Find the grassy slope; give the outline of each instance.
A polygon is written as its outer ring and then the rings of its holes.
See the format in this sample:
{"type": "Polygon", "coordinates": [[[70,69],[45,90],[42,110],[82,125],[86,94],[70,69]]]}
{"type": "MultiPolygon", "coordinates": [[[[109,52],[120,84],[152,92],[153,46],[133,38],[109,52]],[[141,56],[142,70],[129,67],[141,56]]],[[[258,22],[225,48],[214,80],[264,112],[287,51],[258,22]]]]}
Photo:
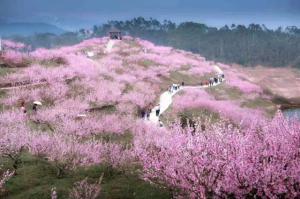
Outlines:
{"type": "Polygon", "coordinates": [[[2,77],[6,75],[14,72],[15,70],[16,72],[16,69],[10,68],[0,67],[0,77],[2,77]]]}
{"type": "MultiPolygon", "coordinates": [[[[102,184],[102,193],[101,198],[108,198],[112,199],[123,198],[138,198],[142,199],[153,198],[170,198],[170,194],[165,190],[154,186],[139,179],[138,175],[134,173],[118,171],[104,166],[97,166],[84,169],[85,168],[78,169],[75,171],[66,173],[63,178],[57,178],[55,166],[43,159],[32,156],[28,154],[22,154],[22,164],[17,173],[6,185],[7,192],[2,195],[1,198],[14,199],[35,199],[50,198],[50,191],[52,187],[56,187],[58,194],[58,198],[63,199],[68,198],[68,194],[74,183],[87,177],[88,177],[91,182],[97,181],[104,172],[104,176],[102,184]]],[[[10,168],[10,162],[6,162],[5,167],[10,168]]]]}

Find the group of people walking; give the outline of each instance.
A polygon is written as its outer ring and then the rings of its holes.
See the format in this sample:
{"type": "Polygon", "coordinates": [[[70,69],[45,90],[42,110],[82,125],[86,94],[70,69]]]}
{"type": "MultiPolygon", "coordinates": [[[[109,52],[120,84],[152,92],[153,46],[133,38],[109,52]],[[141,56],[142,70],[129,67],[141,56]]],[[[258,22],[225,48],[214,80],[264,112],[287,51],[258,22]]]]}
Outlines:
{"type": "MultiPolygon", "coordinates": [[[[140,111],[141,115],[141,117],[146,119],[149,120],[150,116],[150,115],[152,111],[151,109],[144,109],[140,111]]],[[[157,105],[152,109],[155,110],[155,115],[158,116],[159,116],[160,112],[160,106],[159,104],[157,105]]]]}
{"type": "Polygon", "coordinates": [[[212,85],[217,84],[223,82],[223,81],[225,77],[225,75],[223,74],[219,74],[215,77],[213,77],[206,81],[204,81],[200,82],[200,86],[214,86],[212,85]]]}
{"type": "MultiPolygon", "coordinates": [[[[140,112],[141,118],[143,118],[143,119],[148,121],[149,119],[150,121],[150,115],[152,111],[154,115],[155,114],[156,117],[160,117],[159,116],[161,112],[160,108],[160,104],[159,104],[157,105],[152,109],[150,108],[142,109],[140,112]]],[[[185,85],[184,81],[183,83],[182,81],[181,84],[173,84],[169,87],[168,92],[172,93],[178,91],[181,87],[185,85]]],[[[159,119],[159,123],[161,127],[162,123],[159,119]]],[[[150,107],[154,106],[152,105],[152,104],[148,106],[150,107]]]]}
{"type": "Polygon", "coordinates": [[[178,91],[182,86],[184,86],[185,83],[183,82],[180,84],[173,84],[169,87],[168,91],[171,93],[178,91]]]}
{"type": "Polygon", "coordinates": [[[142,110],[141,111],[141,117],[147,120],[149,120],[151,111],[151,109],[144,109],[142,110]]]}
{"type": "MultiPolygon", "coordinates": [[[[33,113],[36,113],[38,109],[38,106],[42,106],[42,103],[38,101],[34,101],[32,104],[31,108],[33,113]]],[[[21,109],[22,113],[26,114],[28,112],[26,106],[26,104],[24,100],[22,100],[20,104],[21,104],[21,109]]]]}
{"type": "MultiPolygon", "coordinates": [[[[210,80],[200,82],[200,86],[212,86],[219,83],[223,82],[225,78],[225,76],[223,73],[219,73],[217,76],[210,78],[208,79],[210,80]]],[[[160,113],[160,106],[159,104],[156,106],[151,110],[152,109],[142,110],[141,112],[141,116],[146,120],[150,120],[150,116],[151,112],[155,112],[155,116],[158,117],[159,117],[160,113]]],[[[182,88],[185,84],[183,81],[181,84],[173,84],[168,88],[168,92],[172,94],[175,92],[176,92],[182,88]]],[[[163,126],[162,122],[159,120],[158,119],[160,126],[163,126]]]]}

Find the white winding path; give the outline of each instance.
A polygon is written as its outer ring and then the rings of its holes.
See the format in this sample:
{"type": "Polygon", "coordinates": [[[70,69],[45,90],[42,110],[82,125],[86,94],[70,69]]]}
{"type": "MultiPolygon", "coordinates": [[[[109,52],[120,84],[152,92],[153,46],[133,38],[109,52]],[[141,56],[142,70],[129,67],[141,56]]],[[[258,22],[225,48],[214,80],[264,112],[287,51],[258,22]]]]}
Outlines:
{"type": "MultiPolygon", "coordinates": [[[[173,100],[173,96],[177,94],[180,91],[184,89],[190,88],[199,89],[211,87],[212,86],[206,85],[202,85],[204,86],[180,86],[180,88],[171,92],[170,91],[166,91],[160,95],[159,105],[155,106],[151,111],[149,118],[149,121],[154,123],[158,125],[160,125],[160,115],[164,113],[169,107],[172,104],[173,100]],[[157,117],[156,112],[158,108],[160,110],[158,115],[157,117]]],[[[218,66],[214,65],[214,69],[216,72],[218,76],[224,74],[223,72],[218,66]]],[[[212,87],[213,86],[216,86],[220,84],[225,80],[223,78],[222,81],[218,81],[218,83],[213,83],[212,87]]]]}
{"type": "Polygon", "coordinates": [[[105,53],[110,53],[111,52],[113,47],[115,44],[116,40],[114,40],[110,39],[106,46],[106,48],[104,52],[105,53]]]}

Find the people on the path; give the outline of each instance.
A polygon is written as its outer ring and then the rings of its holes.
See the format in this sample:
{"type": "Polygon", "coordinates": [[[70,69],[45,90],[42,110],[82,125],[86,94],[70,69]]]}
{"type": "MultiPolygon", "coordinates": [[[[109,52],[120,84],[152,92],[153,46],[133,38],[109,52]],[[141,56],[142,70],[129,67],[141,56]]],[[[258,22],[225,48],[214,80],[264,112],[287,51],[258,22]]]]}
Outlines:
{"type": "MultiPolygon", "coordinates": [[[[209,78],[209,80],[203,81],[200,82],[200,86],[212,86],[216,85],[224,80],[225,77],[223,73],[219,73],[217,76],[209,78]]],[[[158,117],[158,121],[160,126],[161,126],[162,128],[163,124],[159,118],[160,112],[160,106],[159,104],[151,110],[149,111],[146,110],[144,113],[142,110],[142,117],[148,120],[150,119],[150,114],[152,111],[155,112],[156,117],[158,117]]],[[[172,93],[171,94],[175,91],[175,92],[179,90],[180,88],[185,86],[185,82],[183,81],[182,80],[181,84],[173,84],[168,88],[168,92],[172,93]]],[[[202,132],[203,131],[205,131],[205,125],[201,125],[202,132]]],[[[191,125],[194,131],[196,129],[196,125],[194,124],[191,125]]],[[[150,106],[152,106],[151,104],[150,106]]]]}
{"type": "Polygon", "coordinates": [[[209,86],[213,86],[214,79],[212,78],[210,78],[209,81],[209,86]]]}
{"type": "Polygon", "coordinates": [[[146,114],[147,121],[148,119],[149,121],[151,111],[152,110],[148,110],[146,114]]]}
{"type": "Polygon", "coordinates": [[[156,116],[159,116],[160,112],[160,105],[157,105],[155,109],[156,116]]]}
{"type": "Polygon", "coordinates": [[[180,86],[179,84],[173,84],[172,87],[173,92],[175,89],[175,91],[179,90],[180,86]]]}
{"type": "Polygon", "coordinates": [[[221,74],[218,74],[218,78],[219,82],[223,82],[223,79],[221,74]]]}
{"type": "Polygon", "coordinates": [[[168,90],[171,94],[173,91],[173,87],[171,85],[168,90]]]}
{"type": "Polygon", "coordinates": [[[38,106],[42,106],[42,103],[39,101],[34,101],[33,104],[32,108],[33,112],[37,112],[37,108],[38,106]]]}
{"type": "Polygon", "coordinates": [[[219,82],[217,81],[219,81],[217,77],[214,77],[214,82],[217,83],[219,82]]]}
{"type": "Polygon", "coordinates": [[[175,92],[179,90],[181,86],[180,84],[173,84],[168,88],[168,92],[172,93],[171,94],[175,91],[175,92]]]}
{"type": "Polygon", "coordinates": [[[163,123],[160,119],[159,121],[159,126],[162,127],[163,127],[163,123]]]}
{"type": "Polygon", "coordinates": [[[156,116],[159,116],[160,110],[161,109],[156,109],[156,116]]]}
{"type": "Polygon", "coordinates": [[[145,110],[141,110],[141,117],[144,118],[145,118],[146,113],[145,110]]]}
{"type": "Polygon", "coordinates": [[[37,104],[33,104],[32,109],[34,112],[37,112],[37,104]]]}

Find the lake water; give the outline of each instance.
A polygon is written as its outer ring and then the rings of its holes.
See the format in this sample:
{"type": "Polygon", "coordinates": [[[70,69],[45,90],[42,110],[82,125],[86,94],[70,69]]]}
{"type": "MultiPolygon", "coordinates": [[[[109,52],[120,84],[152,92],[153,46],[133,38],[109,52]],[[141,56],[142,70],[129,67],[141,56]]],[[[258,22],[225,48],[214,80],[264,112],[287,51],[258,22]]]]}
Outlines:
{"type": "Polygon", "coordinates": [[[295,117],[299,119],[300,119],[300,108],[295,108],[291,109],[288,109],[283,111],[283,113],[285,116],[285,117],[289,118],[293,118],[295,117]]]}

